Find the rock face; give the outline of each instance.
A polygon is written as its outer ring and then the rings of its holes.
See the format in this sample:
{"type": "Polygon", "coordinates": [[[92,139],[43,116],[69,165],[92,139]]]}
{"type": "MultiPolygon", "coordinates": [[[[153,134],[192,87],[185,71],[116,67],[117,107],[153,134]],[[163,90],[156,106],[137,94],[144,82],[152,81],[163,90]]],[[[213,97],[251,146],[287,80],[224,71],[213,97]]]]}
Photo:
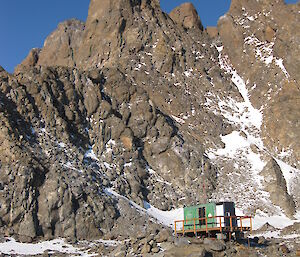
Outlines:
{"type": "Polygon", "coordinates": [[[292,218],[294,213],[295,213],[295,204],[291,196],[288,194],[287,189],[286,182],[283,175],[279,165],[278,164],[275,159],[271,159],[264,168],[261,174],[264,178],[264,182],[266,190],[266,191],[270,193],[270,198],[273,203],[279,206],[284,210],[285,210],[286,215],[292,218]]]}
{"type": "MultiPolygon", "coordinates": [[[[204,30],[195,8],[190,4],[184,4],[171,12],[170,16],[161,11],[159,1],[105,0],[91,0],[88,17],[85,23],[73,19],[62,23],[46,40],[43,48],[32,50],[22,64],[17,67],[14,74],[9,74],[0,68],[0,200],[0,223],[2,233],[18,235],[26,241],[41,235],[46,238],[65,237],[72,239],[96,238],[104,234],[123,236],[155,226],[149,217],[138,212],[138,208],[131,208],[133,202],[144,208],[145,201],[164,211],[185,205],[204,202],[209,199],[218,201],[233,200],[245,213],[254,214],[258,209],[268,214],[278,214],[279,205],[288,216],[292,216],[299,207],[300,194],[297,186],[299,179],[299,103],[299,63],[297,57],[299,34],[297,27],[299,5],[285,5],[281,2],[262,1],[253,3],[248,1],[233,1],[229,13],[220,19],[217,29],[204,30]],[[290,18],[289,23],[281,16],[286,14],[290,18]]],[[[146,242],[139,251],[156,253],[159,248],[146,242]]]]}
{"type": "Polygon", "coordinates": [[[203,26],[201,22],[197,12],[192,3],[185,3],[176,8],[169,14],[171,18],[173,21],[187,29],[196,28],[202,30],[203,30],[203,26]]]}
{"type": "MultiPolygon", "coordinates": [[[[258,132],[262,141],[254,144],[261,150],[266,149],[272,155],[293,166],[288,168],[281,165],[281,172],[285,173],[285,178],[292,174],[289,183],[290,193],[294,194],[294,201],[299,207],[299,197],[295,190],[294,183],[298,183],[297,176],[292,172],[299,173],[299,144],[295,143],[299,140],[299,126],[298,121],[300,117],[299,104],[299,73],[294,71],[300,68],[299,58],[294,56],[299,56],[298,40],[300,36],[299,31],[299,17],[297,13],[299,9],[299,4],[287,5],[282,1],[232,1],[229,13],[219,19],[218,26],[218,31],[223,48],[220,56],[223,63],[230,60],[230,64],[243,79],[250,100],[253,106],[261,111],[263,115],[263,121],[258,132]]],[[[266,166],[270,156],[266,156],[262,160],[266,166]]],[[[288,206],[286,212],[291,213],[288,206]]],[[[277,205],[278,201],[273,202],[277,205]]]]}
{"type": "Polygon", "coordinates": [[[297,122],[300,116],[299,109],[294,111],[294,107],[299,103],[299,74],[300,60],[294,56],[299,56],[299,16],[297,12],[299,8],[299,4],[293,5],[287,5],[282,1],[269,1],[265,0],[260,2],[232,1],[229,13],[220,19],[218,26],[222,42],[231,61],[243,78],[247,81],[249,86],[255,84],[259,87],[251,91],[251,99],[255,107],[264,109],[264,117],[265,121],[262,130],[264,142],[270,148],[277,148],[279,151],[287,148],[292,149],[297,160],[299,160],[299,145],[296,146],[295,141],[299,139],[299,125],[297,122]],[[281,127],[285,131],[289,131],[288,135],[282,135],[281,127]],[[287,110],[285,106],[289,106],[292,110],[287,110]],[[286,115],[290,116],[285,120],[286,115]],[[292,20],[296,22],[289,22],[292,20]]]}
{"type": "Polygon", "coordinates": [[[22,68],[33,67],[37,64],[39,58],[40,50],[41,49],[35,48],[30,51],[30,52],[23,62],[15,68],[15,71],[18,72],[22,70],[22,68]]]}

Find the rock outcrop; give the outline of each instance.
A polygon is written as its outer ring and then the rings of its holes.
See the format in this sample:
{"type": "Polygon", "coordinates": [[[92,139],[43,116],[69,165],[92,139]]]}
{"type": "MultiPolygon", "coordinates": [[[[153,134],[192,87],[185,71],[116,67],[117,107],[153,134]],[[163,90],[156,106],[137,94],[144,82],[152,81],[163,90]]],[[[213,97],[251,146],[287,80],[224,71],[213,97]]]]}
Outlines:
{"type": "MultiPolygon", "coordinates": [[[[298,5],[286,5],[281,1],[233,1],[229,13],[221,17],[217,29],[204,30],[195,8],[190,4],[183,4],[168,15],[160,9],[159,1],[107,0],[91,0],[88,17],[86,23],[73,19],[62,23],[46,40],[42,49],[33,49],[12,75],[0,68],[0,200],[0,223],[2,233],[19,235],[25,242],[40,236],[47,238],[66,237],[73,239],[96,238],[104,234],[127,236],[131,232],[156,226],[149,217],[130,207],[132,202],[144,207],[145,201],[164,211],[186,205],[204,202],[210,199],[218,201],[232,200],[246,213],[253,214],[258,209],[268,214],[278,214],[278,204],[289,217],[300,207],[297,185],[299,177],[299,98],[299,54],[298,5]],[[277,159],[286,162],[284,168],[273,162],[277,159]],[[287,179],[285,167],[292,174],[293,182],[287,179]],[[124,224],[130,224],[130,229],[124,229],[124,224]]],[[[145,243],[139,252],[157,251],[158,247],[145,243]]]]}
{"type": "Polygon", "coordinates": [[[198,29],[203,30],[203,26],[196,10],[192,3],[184,3],[170,12],[170,16],[173,21],[187,29],[195,28],[198,29]]]}
{"type": "Polygon", "coordinates": [[[295,204],[292,197],[288,194],[287,185],[279,165],[277,164],[276,160],[272,159],[271,159],[264,168],[261,174],[264,178],[264,183],[266,190],[266,191],[270,193],[270,198],[272,202],[283,209],[288,217],[292,218],[295,213],[295,204]]]}

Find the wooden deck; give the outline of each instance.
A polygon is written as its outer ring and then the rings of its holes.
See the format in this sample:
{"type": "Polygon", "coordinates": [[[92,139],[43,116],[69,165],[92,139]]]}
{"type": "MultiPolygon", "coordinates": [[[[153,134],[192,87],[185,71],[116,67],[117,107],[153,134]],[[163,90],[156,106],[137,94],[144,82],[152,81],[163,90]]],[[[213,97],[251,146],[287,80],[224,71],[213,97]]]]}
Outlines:
{"type": "Polygon", "coordinates": [[[183,235],[193,233],[196,235],[198,234],[219,233],[228,233],[239,232],[252,231],[252,216],[214,216],[214,217],[195,219],[183,220],[179,220],[174,222],[175,228],[175,235],[183,235]]]}

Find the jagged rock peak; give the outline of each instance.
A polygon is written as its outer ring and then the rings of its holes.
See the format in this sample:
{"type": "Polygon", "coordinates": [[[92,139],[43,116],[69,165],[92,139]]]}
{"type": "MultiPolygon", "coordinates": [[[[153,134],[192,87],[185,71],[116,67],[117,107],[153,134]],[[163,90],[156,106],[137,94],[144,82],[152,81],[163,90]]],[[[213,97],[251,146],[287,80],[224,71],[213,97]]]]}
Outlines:
{"type": "Polygon", "coordinates": [[[230,7],[230,11],[232,11],[238,9],[246,8],[256,9],[257,6],[274,6],[274,5],[278,6],[283,5],[285,4],[284,0],[260,0],[256,1],[240,0],[232,0],[231,3],[230,7]]]}
{"type": "Polygon", "coordinates": [[[193,28],[198,28],[202,30],[203,30],[203,26],[196,10],[193,4],[191,3],[183,3],[183,4],[177,7],[170,12],[170,16],[172,20],[179,24],[188,29],[193,28]]]}
{"type": "Polygon", "coordinates": [[[87,24],[90,24],[91,22],[104,20],[106,20],[102,18],[109,16],[113,16],[119,13],[122,17],[126,18],[127,15],[130,15],[135,7],[142,8],[142,9],[148,6],[151,6],[156,8],[160,8],[160,1],[158,0],[91,0],[89,8],[89,11],[87,20],[87,24]]]}
{"type": "Polygon", "coordinates": [[[15,71],[16,73],[21,72],[24,68],[29,67],[34,67],[37,63],[39,58],[39,54],[41,50],[40,48],[33,48],[29,53],[25,59],[24,59],[22,63],[16,66],[15,71]]]}

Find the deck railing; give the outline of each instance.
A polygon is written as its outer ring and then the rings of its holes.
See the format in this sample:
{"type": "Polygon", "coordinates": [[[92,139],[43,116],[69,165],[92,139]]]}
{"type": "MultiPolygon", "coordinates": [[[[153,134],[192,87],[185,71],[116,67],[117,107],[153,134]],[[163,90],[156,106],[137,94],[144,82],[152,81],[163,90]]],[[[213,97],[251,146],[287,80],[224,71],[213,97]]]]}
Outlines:
{"type": "Polygon", "coordinates": [[[182,220],[178,220],[174,222],[174,226],[175,234],[179,233],[182,234],[193,232],[195,233],[199,232],[220,231],[221,233],[224,232],[248,231],[252,231],[252,216],[211,216],[213,217],[198,218],[182,220]]]}

